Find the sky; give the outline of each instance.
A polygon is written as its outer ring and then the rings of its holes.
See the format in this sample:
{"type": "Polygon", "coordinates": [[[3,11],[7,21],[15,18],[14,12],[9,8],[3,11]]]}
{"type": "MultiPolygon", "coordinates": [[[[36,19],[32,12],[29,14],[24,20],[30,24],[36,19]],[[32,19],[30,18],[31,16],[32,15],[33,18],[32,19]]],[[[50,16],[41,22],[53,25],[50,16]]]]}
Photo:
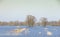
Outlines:
{"type": "Polygon", "coordinates": [[[0,0],[0,21],[14,21],[18,20],[21,21],[25,21],[27,15],[32,15],[36,17],[37,20],[38,18],[38,22],[41,17],[45,17],[48,18],[49,21],[55,20],[59,20],[60,18],[60,0],[0,0]]]}

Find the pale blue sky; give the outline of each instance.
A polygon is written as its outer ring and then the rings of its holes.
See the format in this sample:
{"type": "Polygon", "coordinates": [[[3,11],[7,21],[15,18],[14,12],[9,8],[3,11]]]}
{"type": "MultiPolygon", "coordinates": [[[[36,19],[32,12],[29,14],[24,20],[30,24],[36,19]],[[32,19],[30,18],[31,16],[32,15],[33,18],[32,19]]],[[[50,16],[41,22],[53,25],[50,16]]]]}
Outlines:
{"type": "Polygon", "coordinates": [[[45,17],[49,19],[47,20],[55,20],[60,19],[60,2],[59,4],[60,1],[58,0],[1,0],[0,3],[0,21],[13,21],[17,20],[24,21],[26,17],[26,15],[32,15],[36,16],[37,20],[38,19],[42,17],[45,17]]]}

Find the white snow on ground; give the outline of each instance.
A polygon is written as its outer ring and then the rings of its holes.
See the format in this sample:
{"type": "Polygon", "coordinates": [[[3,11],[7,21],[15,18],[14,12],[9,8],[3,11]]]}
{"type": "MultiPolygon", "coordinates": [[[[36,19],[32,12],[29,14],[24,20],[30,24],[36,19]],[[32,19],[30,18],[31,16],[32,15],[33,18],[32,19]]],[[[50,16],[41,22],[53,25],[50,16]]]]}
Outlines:
{"type": "MultiPolygon", "coordinates": [[[[28,28],[23,28],[21,29],[15,29],[10,31],[9,34],[10,35],[20,35],[21,32],[22,34],[23,30],[26,35],[31,32],[29,30],[28,28]]],[[[51,36],[52,34],[52,32],[48,31],[48,28],[44,28],[44,29],[47,33],[48,36],[51,36]]],[[[43,34],[40,32],[38,32],[38,34],[43,34]]]]}
{"type": "MultiPolygon", "coordinates": [[[[12,29],[14,30],[8,31],[9,32],[5,35],[22,35],[22,32],[27,35],[28,34],[31,32],[28,28],[19,28],[21,29],[18,28],[16,29],[12,29]]],[[[45,28],[43,29],[45,33],[46,31],[47,36],[52,36],[53,34],[50,30],[49,32],[49,28],[45,28]]],[[[38,32],[39,35],[44,34],[42,32],[38,32]]],[[[55,31],[56,31],[56,29],[52,29],[55,31]]],[[[19,27],[18,25],[17,27],[19,27]]]]}
{"type": "Polygon", "coordinates": [[[16,29],[12,30],[9,32],[6,33],[9,35],[18,35],[24,31],[28,30],[26,29],[28,28],[23,28],[21,29],[16,29]]]}
{"type": "Polygon", "coordinates": [[[21,26],[16,26],[18,28],[21,26]]]}
{"type": "Polygon", "coordinates": [[[25,34],[27,34],[31,32],[29,31],[31,30],[27,29],[25,30],[25,34]]]}
{"type": "Polygon", "coordinates": [[[48,30],[48,28],[43,28],[46,30],[48,30]]]}
{"type": "Polygon", "coordinates": [[[52,29],[55,31],[57,31],[57,29],[52,29]]]}
{"type": "Polygon", "coordinates": [[[37,32],[40,34],[41,34],[41,32],[37,32]]]}
{"type": "Polygon", "coordinates": [[[48,30],[48,28],[44,28],[44,31],[47,32],[48,30]]]}
{"type": "Polygon", "coordinates": [[[50,36],[52,35],[52,32],[48,31],[47,30],[47,35],[50,36]]]}
{"type": "Polygon", "coordinates": [[[47,33],[48,36],[52,36],[52,32],[48,31],[48,28],[44,28],[44,29],[47,33]]]}

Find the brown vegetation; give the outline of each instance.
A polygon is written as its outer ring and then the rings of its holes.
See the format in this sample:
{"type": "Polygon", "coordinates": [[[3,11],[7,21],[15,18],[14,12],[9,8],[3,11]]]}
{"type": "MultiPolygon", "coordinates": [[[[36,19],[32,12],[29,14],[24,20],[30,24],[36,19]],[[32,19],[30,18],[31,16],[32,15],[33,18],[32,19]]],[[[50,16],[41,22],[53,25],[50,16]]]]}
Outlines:
{"type": "Polygon", "coordinates": [[[27,15],[26,20],[24,22],[18,21],[19,20],[12,22],[14,21],[6,22],[1,22],[0,20],[0,26],[25,26],[23,25],[27,26],[31,26],[38,25],[38,26],[43,25],[44,26],[49,25],[56,26],[60,26],[60,20],[56,21],[48,21],[47,18],[43,17],[41,18],[39,22],[36,22],[36,20],[35,16],[29,15],[27,15]]]}

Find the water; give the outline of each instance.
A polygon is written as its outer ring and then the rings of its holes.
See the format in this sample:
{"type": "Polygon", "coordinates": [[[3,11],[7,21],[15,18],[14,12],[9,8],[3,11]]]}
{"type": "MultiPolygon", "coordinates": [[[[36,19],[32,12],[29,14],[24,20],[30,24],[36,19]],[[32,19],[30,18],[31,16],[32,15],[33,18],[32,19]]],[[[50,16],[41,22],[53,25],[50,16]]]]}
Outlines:
{"type": "Polygon", "coordinates": [[[18,26],[0,26],[0,37],[60,37],[60,26],[45,26],[47,27],[41,26],[35,26],[33,27],[21,26],[16,27],[18,26]],[[24,29],[22,28],[26,28],[28,29],[21,32],[20,31],[18,35],[15,35],[17,34],[13,32],[11,33],[12,30],[19,29],[24,29]]]}

